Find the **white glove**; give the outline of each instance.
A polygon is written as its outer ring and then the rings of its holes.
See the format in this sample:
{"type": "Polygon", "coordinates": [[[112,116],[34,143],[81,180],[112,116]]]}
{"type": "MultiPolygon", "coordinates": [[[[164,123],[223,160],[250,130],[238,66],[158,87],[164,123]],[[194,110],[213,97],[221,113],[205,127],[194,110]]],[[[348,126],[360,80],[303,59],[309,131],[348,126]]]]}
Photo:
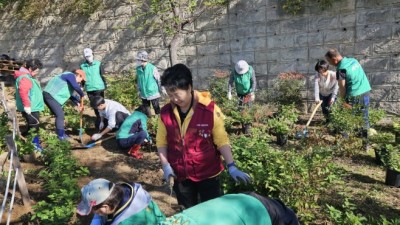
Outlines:
{"type": "Polygon", "coordinates": [[[104,122],[100,122],[99,126],[99,130],[103,130],[104,126],[104,122]]]}
{"type": "Polygon", "coordinates": [[[176,177],[176,175],[174,173],[172,168],[169,163],[165,165],[163,165],[163,169],[162,167],[164,174],[164,179],[168,182],[170,176],[172,176],[176,177]]]}
{"type": "Polygon", "coordinates": [[[255,94],[256,93],[252,92],[250,94],[250,99],[253,103],[255,99],[255,94]]]}
{"type": "Polygon", "coordinates": [[[25,113],[30,114],[31,114],[31,107],[24,107],[24,109],[25,113]]]}
{"type": "Polygon", "coordinates": [[[230,100],[232,99],[232,95],[231,92],[228,92],[227,98],[230,100]]]}
{"type": "Polygon", "coordinates": [[[94,141],[96,141],[102,137],[102,134],[98,133],[97,133],[93,135],[92,135],[91,139],[94,141]]]}

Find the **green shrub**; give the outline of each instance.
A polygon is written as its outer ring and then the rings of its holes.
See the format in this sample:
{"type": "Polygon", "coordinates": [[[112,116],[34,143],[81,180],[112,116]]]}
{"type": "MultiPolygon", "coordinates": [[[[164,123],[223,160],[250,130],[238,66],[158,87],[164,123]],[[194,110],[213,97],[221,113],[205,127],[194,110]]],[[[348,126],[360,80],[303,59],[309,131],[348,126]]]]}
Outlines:
{"type": "Polygon", "coordinates": [[[136,75],[134,72],[128,72],[127,74],[115,75],[106,77],[107,83],[107,90],[105,93],[105,98],[113,100],[119,102],[129,110],[132,111],[141,104],[141,100],[138,94],[136,75]]]}
{"type": "Polygon", "coordinates": [[[297,72],[285,72],[279,74],[274,86],[273,87],[269,97],[270,101],[279,104],[287,105],[294,104],[297,106],[300,106],[302,102],[302,98],[301,91],[304,87],[305,83],[305,75],[297,72]]]}

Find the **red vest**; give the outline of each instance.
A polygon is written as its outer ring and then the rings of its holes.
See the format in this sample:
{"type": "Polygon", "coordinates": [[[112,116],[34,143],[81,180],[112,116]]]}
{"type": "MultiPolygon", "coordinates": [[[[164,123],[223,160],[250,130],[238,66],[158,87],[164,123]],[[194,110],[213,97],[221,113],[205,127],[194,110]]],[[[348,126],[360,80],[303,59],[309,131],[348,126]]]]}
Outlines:
{"type": "Polygon", "coordinates": [[[183,139],[179,129],[179,125],[173,112],[173,108],[171,104],[168,104],[163,107],[161,111],[161,118],[167,130],[167,140],[168,144],[167,151],[167,159],[177,176],[178,182],[187,179],[197,182],[214,176],[221,172],[224,168],[222,162],[219,152],[213,142],[213,138],[212,131],[214,123],[214,117],[213,113],[215,103],[212,101],[207,107],[197,102],[194,109],[194,113],[189,124],[183,139]]]}

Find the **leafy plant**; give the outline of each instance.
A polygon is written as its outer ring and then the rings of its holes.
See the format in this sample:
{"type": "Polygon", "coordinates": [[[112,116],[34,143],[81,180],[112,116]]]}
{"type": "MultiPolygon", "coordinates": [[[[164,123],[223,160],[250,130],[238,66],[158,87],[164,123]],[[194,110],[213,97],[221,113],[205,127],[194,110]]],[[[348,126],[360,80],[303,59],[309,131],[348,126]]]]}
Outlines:
{"type": "Polygon", "coordinates": [[[274,134],[282,135],[283,134],[288,134],[297,120],[298,118],[298,113],[293,103],[290,105],[282,105],[280,106],[278,111],[275,116],[267,121],[270,131],[274,134]]]}
{"type": "Polygon", "coordinates": [[[137,107],[141,104],[141,100],[138,94],[138,90],[136,86],[137,82],[136,81],[136,76],[135,72],[131,71],[126,74],[117,75],[113,76],[106,76],[108,86],[106,94],[106,98],[111,99],[120,103],[124,106],[131,111],[137,107]]]}
{"type": "Polygon", "coordinates": [[[317,1],[297,0],[284,0],[283,4],[282,5],[283,10],[284,10],[288,13],[294,15],[298,14],[300,11],[304,9],[305,5],[306,2],[310,2],[314,5],[315,4],[322,10],[324,10],[332,6],[334,0],[321,0],[317,1]]]}
{"type": "Polygon", "coordinates": [[[356,208],[354,204],[350,202],[348,198],[344,198],[346,199],[342,205],[342,209],[338,209],[330,205],[327,205],[329,216],[333,223],[337,225],[346,225],[350,224],[355,225],[361,225],[366,224],[367,218],[363,216],[354,214],[354,212],[353,212],[356,208]]]}
{"type": "MultiPolygon", "coordinates": [[[[0,114],[0,140],[5,140],[6,135],[10,133],[10,129],[8,125],[8,116],[6,112],[4,112],[0,114]]],[[[0,141],[0,151],[5,147],[5,143],[4,141],[0,141]]]]}
{"type": "Polygon", "coordinates": [[[379,154],[381,154],[381,158],[383,162],[383,163],[387,168],[400,172],[400,146],[398,145],[386,144],[385,147],[386,151],[383,151],[379,154]]]}
{"type": "Polygon", "coordinates": [[[297,72],[285,72],[279,74],[276,82],[272,89],[273,89],[269,97],[271,101],[280,104],[287,105],[294,104],[298,107],[302,102],[301,90],[305,84],[305,75],[297,72]]]}

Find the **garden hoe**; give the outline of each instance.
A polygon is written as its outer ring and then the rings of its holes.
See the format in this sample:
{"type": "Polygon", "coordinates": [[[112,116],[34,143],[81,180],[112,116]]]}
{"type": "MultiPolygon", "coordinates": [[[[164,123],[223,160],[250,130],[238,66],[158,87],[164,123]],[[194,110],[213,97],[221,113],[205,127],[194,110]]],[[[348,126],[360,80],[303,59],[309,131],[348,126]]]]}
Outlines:
{"type": "MultiPolygon", "coordinates": [[[[80,142],[83,146],[83,142],[84,143],[82,139],[83,133],[83,110],[81,110],[80,115],[80,130],[79,134],[80,142]]],[[[82,107],[84,102],[83,103],[83,99],[81,96],[80,102],[80,106],[82,107]]]]}
{"type": "Polygon", "coordinates": [[[299,139],[303,137],[307,138],[309,134],[307,127],[308,127],[317,110],[320,106],[322,103],[322,101],[320,101],[316,106],[313,111],[308,121],[305,126],[305,127],[302,132],[300,131],[299,130],[296,134],[296,138],[298,138],[299,139]]]}
{"type": "Polygon", "coordinates": [[[114,136],[116,135],[112,135],[106,138],[95,141],[91,141],[85,145],[81,146],[76,146],[72,148],[74,149],[88,149],[100,144],[103,142],[116,137],[114,136]]]}

